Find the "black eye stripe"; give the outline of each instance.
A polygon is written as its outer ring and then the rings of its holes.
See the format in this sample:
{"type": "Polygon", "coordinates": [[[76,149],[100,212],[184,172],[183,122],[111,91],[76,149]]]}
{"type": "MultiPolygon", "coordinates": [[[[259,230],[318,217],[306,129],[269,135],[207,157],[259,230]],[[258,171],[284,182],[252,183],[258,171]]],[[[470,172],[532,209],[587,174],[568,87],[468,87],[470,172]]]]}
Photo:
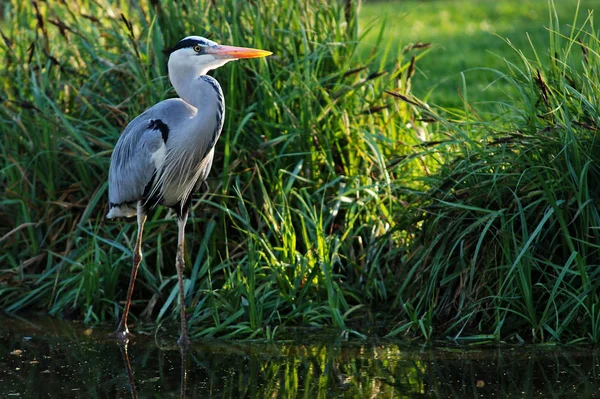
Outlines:
{"type": "Polygon", "coordinates": [[[194,39],[186,39],[179,41],[171,50],[171,52],[173,52],[183,48],[193,48],[198,45],[202,46],[206,46],[210,45],[206,42],[200,40],[194,39]]]}
{"type": "Polygon", "coordinates": [[[185,39],[180,41],[173,47],[172,51],[176,51],[183,48],[191,48],[198,44],[199,44],[198,40],[192,39],[185,39]]]}

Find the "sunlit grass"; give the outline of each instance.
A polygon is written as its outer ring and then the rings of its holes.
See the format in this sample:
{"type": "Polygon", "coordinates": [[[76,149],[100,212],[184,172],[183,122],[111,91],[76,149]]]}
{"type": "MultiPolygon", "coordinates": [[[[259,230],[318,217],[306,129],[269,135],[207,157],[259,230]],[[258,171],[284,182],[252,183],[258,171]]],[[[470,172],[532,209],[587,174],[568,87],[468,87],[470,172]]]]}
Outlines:
{"type": "MultiPolygon", "coordinates": [[[[381,24],[384,24],[384,47],[376,50],[377,54],[382,55],[389,44],[392,54],[410,43],[429,42],[433,45],[432,55],[420,59],[411,89],[418,97],[427,99],[429,103],[445,107],[462,107],[461,95],[474,105],[484,102],[495,102],[518,98],[518,90],[489,69],[505,70],[505,59],[515,62],[519,56],[506,44],[506,40],[529,56],[533,55],[532,44],[544,56],[548,54],[549,48],[548,18],[549,14],[548,0],[513,0],[447,1],[443,0],[425,1],[412,0],[404,1],[366,1],[361,5],[360,22],[361,32],[371,28],[361,46],[362,53],[366,55],[373,51],[381,24]]],[[[568,34],[576,12],[577,1],[555,1],[556,12],[562,20],[561,33],[568,34]]],[[[593,0],[581,0],[578,24],[586,18],[588,9],[600,13],[600,3],[593,0]]],[[[489,104],[485,107],[480,108],[496,108],[489,104]]]]}

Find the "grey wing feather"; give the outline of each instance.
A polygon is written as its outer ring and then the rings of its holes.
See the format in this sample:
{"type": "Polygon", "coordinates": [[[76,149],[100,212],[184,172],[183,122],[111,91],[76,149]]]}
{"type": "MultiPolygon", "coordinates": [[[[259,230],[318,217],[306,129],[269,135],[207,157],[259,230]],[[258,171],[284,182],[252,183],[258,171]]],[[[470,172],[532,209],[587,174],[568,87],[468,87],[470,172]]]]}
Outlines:
{"type": "Polygon", "coordinates": [[[177,115],[181,118],[189,118],[194,112],[189,106],[179,99],[173,99],[164,101],[150,108],[131,121],[124,130],[119,139],[112,154],[109,172],[109,209],[108,218],[123,216],[134,216],[136,212],[136,203],[141,200],[145,189],[152,179],[156,169],[157,162],[164,161],[165,143],[164,133],[159,129],[150,127],[153,121],[160,120],[166,127],[168,133],[169,123],[178,120],[172,116],[177,115]]]}

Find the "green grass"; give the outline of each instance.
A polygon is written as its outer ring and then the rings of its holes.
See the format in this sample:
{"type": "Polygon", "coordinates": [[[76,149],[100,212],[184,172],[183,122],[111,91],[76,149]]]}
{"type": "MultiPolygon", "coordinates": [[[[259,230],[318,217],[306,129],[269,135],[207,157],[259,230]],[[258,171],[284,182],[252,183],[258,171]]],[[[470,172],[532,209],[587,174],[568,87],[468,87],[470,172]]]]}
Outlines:
{"type": "MultiPolygon", "coordinates": [[[[411,43],[432,43],[432,53],[420,59],[412,83],[412,92],[429,103],[448,108],[462,106],[461,96],[465,97],[470,103],[484,109],[496,108],[490,103],[518,97],[518,90],[508,82],[498,79],[498,74],[490,70],[505,70],[506,60],[513,62],[519,57],[505,42],[510,42],[515,47],[524,51],[527,56],[533,56],[532,45],[543,55],[547,55],[550,44],[548,31],[549,9],[547,0],[420,1],[416,0],[380,2],[367,0],[361,5],[360,20],[361,31],[367,31],[361,49],[365,57],[374,51],[381,55],[385,52],[375,46],[382,24],[384,30],[385,44],[393,54],[411,43]],[[484,108],[481,103],[488,103],[484,108]]],[[[562,21],[561,33],[568,34],[576,12],[577,0],[556,1],[555,8],[562,21]]],[[[581,24],[587,16],[587,10],[600,11],[600,4],[593,0],[582,0],[577,24],[581,24]]]]}
{"type": "MultiPolygon", "coordinates": [[[[128,280],[134,224],[105,220],[107,170],[112,149],[125,124],[147,107],[174,94],[166,78],[164,49],[190,33],[204,34],[218,42],[269,49],[273,58],[228,64],[213,74],[222,84],[227,104],[227,117],[209,182],[211,192],[195,201],[187,232],[186,308],[192,337],[277,338],[280,326],[332,326],[346,336],[372,334],[407,337],[561,342],[600,341],[598,286],[598,160],[595,137],[600,125],[598,103],[600,45],[591,20],[580,9],[577,28],[570,28],[552,12],[546,20],[548,44],[512,48],[495,37],[512,62],[489,65],[511,95],[483,111],[441,86],[433,90],[453,98],[459,106],[436,110],[413,95],[410,88],[422,63],[445,52],[440,48],[396,50],[381,35],[372,56],[365,56],[354,3],[240,2],[180,2],[159,4],[80,0],[76,5],[14,2],[7,8],[8,24],[0,44],[2,99],[0,117],[3,126],[0,216],[0,308],[9,313],[35,309],[91,322],[116,321],[128,280]]],[[[143,249],[145,257],[140,270],[132,307],[138,330],[177,325],[177,287],[174,268],[176,225],[166,210],[157,210],[148,219],[143,249]]]]}
{"type": "MultiPolygon", "coordinates": [[[[382,301],[385,289],[367,278],[362,265],[375,254],[382,264],[368,271],[384,276],[401,249],[382,252],[385,243],[377,237],[392,234],[393,215],[403,212],[402,204],[389,201],[390,188],[378,181],[387,178],[382,150],[395,146],[393,136],[383,131],[385,114],[369,114],[370,106],[392,101],[383,97],[390,78],[355,70],[356,10],[341,7],[263,4],[229,2],[217,8],[211,3],[164,5],[153,11],[146,2],[138,6],[82,1],[78,10],[64,5],[35,7],[14,2],[11,8],[12,30],[5,32],[3,83],[6,97],[1,110],[7,138],[3,145],[3,186],[7,190],[1,205],[4,242],[1,307],[10,313],[25,308],[46,308],[53,314],[72,314],[87,321],[115,320],[129,271],[132,235],[135,229],[132,223],[106,221],[106,175],[111,150],[126,122],[153,103],[173,95],[165,75],[166,56],[161,50],[194,31],[219,42],[267,48],[276,54],[268,60],[232,64],[215,72],[227,99],[227,118],[210,179],[211,193],[195,204],[187,235],[188,264],[187,301],[194,335],[263,336],[283,324],[333,325],[345,331],[358,305],[382,301]],[[377,141],[385,134],[390,136],[382,147],[377,141]],[[337,276],[347,274],[348,285],[337,276]]],[[[149,217],[143,248],[145,254],[134,299],[134,313],[159,322],[176,318],[174,265],[176,229],[173,221],[162,209],[149,217]]],[[[393,234],[401,241],[400,231],[393,234]]]]}

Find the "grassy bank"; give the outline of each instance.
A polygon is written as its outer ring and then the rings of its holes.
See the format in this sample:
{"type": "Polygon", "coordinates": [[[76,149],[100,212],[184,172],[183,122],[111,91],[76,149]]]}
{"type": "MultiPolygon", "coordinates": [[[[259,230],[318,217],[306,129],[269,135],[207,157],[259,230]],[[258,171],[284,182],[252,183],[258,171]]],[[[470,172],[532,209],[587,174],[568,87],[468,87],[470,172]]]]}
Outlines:
{"type": "MultiPolygon", "coordinates": [[[[3,186],[8,188],[2,205],[3,273],[0,304],[8,313],[32,307],[89,321],[114,320],[130,268],[132,223],[106,221],[106,173],[111,150],[125,124],[149,105],[173,95],[165,75],[166,56],[162,49],[190,33],[208,34],[217,42],[271,49],[276,55],[267,61],[233,64],[216,72],[227,100],[227,118],[210,179],[211,193],[195,203],[187,238],[188,279],[186,285],[190,322],[197,335],[264,336],[281,324],[333,325],[343,330],[352,318],[368,315],[369,304],[387,303],[386,281],[403,248],[389,243],[402,243],[404,233],[394,229],[395,217],[405,212],[403,204],[392,200],[395,191],[384,161],[395,150],[401,131],[386,130],[389,113],[373,113],[371,108],[393,102],[383,91],[394,87],[391,81],[405,66],[384,76],[356,61],[357,16],[354,7],[317,5],[231,2],[215,7],[212,3],[151,6],[143,2],[139,7],[118,3],[81,1],[77,7],[61,4],[29,6],[15,2],[12,7],[13,29],[5,32],[3,81],[6,98],[2,108],[7,138],[1,147],[5,158],[3,186]]],[[[176,317],[174,265],[176,231],[173,219],[161,210],[150,216],[144,243],[145,258],[135,296],[135,313],[143,319],[161,322],[176,317]]],[[[414,112],[397,110],[394,117],[408,121],[414,112]]]]}
{"type": "MultiPolygon", "coordinates": [[[[411,94],[410,87],[424,48],[410,45],[404,52],[385,51],[386,36],[373,43],[381,49],[366,59],[361,50],[356,4],[222,2],[139,3],[80,0],[77,4],[12,2],[0,54],[3,60],[1,117],[5,134],[1,183],[6,190],[0,201],[0,307],[9,313],[33,309],[92,322],[116,320],[127,284],[134,227],[132,223],[106,221],[106,175],[111,151],[124,125],[145,108],[174,94],[165,76],[165,48],[190,33],[201,34],[221,43],[266,48],[275,54],[266,60],[227,65],[213,74],[222,84],[227,104],[227,117],[209,182],[211,192],[194,202],[187,237],[186,303],[192,337],[209,336],[274,338],[279,326],[333,326],[348,335],[375,334],[431,338],[443,336],[517,340],[599,341],[597,257],[597,152],[592,151],[599,122],[596,105],[600,46],[589,21],[565,35],[549,32],[550,44],[529,58],[513,48],[515,62],[503,67],[501,76],[519,95],[505,100],[495,115],[484,117],[466,103],[451,114],[433,109],[411,94]]],[[[176,325],[175,222],[163,209],[149,216],[143,248],[145,255],[134,297],[133,312],[138,318],[137,329],[176,325]]],[[[549,29],[563,32],[554,15],[549,29]]]]}

